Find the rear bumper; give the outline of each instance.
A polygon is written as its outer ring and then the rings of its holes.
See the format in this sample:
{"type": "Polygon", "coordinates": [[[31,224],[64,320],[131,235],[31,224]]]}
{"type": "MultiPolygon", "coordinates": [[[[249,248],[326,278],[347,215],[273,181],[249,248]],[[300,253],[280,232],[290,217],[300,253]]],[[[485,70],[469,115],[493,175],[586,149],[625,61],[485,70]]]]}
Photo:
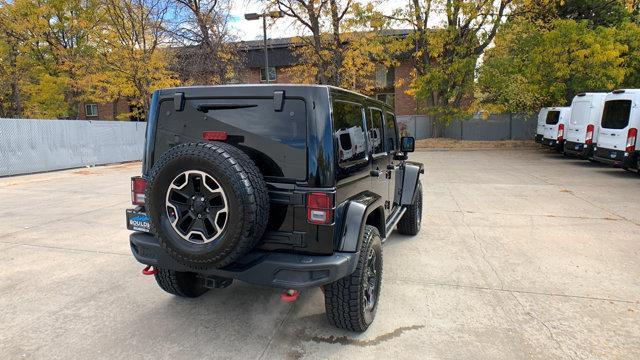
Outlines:
{"type": "Polygon", "coordinates": [[[566,140],[564,146],[564,151],[568,154],[576,156],[580,158],[587,159],[593,157],[593,153],[594,145],[592,144],[587,144],[576,142],[566,140]]]}
{"type": "Polygon", "coordinates": [[[555,139],[543,138],[542,143],[542,145],[558,150],[562,150],[564,145],[564,140],[558,141],[555,139]]]}
{"type": "Polygon", "coordinates": [[[205,275],[236,279],[254,284],[289,289],[299,289],[329,284],[349,275],[354,271],[358,261],[359,253],[337,252],[332,255],[322,256],[316,256],[270,252],[254,251],[246,255],[235,263],[222,269],[197,269],[182,265],[169,256],[160,246],[155,236],[146,233],[137,232],[130,234],[130,243],[132,252],[137,261],[143,264],[176,271],[193,272],[205,275]]]}
{"type": "Polygon", "coordinates": [[[594,153],[593,157],[596,161],[608,164],[619,167],[636,168],[637,166],[638,152],[628,153],[622,150],[609,149],[600,147],[596,147],[594,153]]]}

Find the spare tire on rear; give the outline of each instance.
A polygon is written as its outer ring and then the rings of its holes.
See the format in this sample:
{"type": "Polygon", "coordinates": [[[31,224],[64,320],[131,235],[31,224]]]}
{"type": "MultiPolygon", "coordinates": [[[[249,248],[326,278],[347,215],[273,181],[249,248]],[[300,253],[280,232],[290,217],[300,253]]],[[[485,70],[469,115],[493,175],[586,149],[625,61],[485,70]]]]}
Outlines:
{"type": "Polygon", "coordinates": [[[202,269],[229,265],[254,248],[263,234],[268,221],[269,201],[266,185],[257,167],[247,155],[234,146],[219,142],[191,143],[175,146],[162,155],[149,173],[145,199],[152,233],[156,235],[161,245],[172,258],[185,265],[202,269]]]}

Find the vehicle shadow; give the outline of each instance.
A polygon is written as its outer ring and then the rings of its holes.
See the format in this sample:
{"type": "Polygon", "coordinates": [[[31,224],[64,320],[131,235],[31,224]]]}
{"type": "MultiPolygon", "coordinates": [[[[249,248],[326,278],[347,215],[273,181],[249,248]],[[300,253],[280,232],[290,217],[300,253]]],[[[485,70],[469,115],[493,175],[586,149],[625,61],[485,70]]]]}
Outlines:
{"type": "Polygon", "coordinates": [[[640,180],[640,177],[637,170],[627,171],[623,169],[619,168],[609,167],[610,168],[598,169],[597,172],[600,173],[605,174],[614,177],[624,179],[626,178],[631,179],[636,179],[640,180]]]}

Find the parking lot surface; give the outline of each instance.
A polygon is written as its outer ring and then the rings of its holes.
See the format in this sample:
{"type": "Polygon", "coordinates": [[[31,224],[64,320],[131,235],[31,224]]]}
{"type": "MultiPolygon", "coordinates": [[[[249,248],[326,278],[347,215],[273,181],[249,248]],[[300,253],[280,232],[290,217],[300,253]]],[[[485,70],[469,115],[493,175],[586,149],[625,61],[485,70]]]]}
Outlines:
{"type": "Polygon", "coordinates": [[[0,359],[38,358],[173,359],[230,358],[238,359],[311,358],[578,359],[587,358],[640,359],[640,176],[619,170],[538,150],[490,150],[486,151],[427,151],[414,153],[411,159],[424,162],[428,171],[423,180],[425,207],[422,232],[416,237],[392,235],[384,246],[384,271],[382,297],[375,323],[366,333],[359,335],[333,329],[325,319],[322,293],[318,288],[303,292],[296,304],[281,303],[278,290],[236,282],[227,289],[211,291],[201,298],[190,300],[175,298],[161,291],[130,254],[123,210],[129,206],[130,177],[139,173],[139,163],[4,178],[0,178],[0,329],[0,359]]]}

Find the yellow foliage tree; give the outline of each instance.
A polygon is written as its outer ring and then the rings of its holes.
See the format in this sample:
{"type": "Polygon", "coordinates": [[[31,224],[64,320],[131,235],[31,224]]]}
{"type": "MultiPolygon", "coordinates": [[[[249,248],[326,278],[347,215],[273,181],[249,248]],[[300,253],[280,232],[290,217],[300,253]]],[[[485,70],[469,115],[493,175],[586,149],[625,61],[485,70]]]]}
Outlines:
{"type": "Polygon", "coordinates": [[[166,19],[169,3],[161,0],[102,0],[104,4],[105,22],[97,49],[97,64],[100,69],[85,79],[86,97],[98,101],[116,101],[122,97],[127,98],[132,112],[119,115],[122,118],[145,119],[149,106],[151,92],[156,89],[178,85],[177,75],[168,69],[169,50],[161,47],[164,34],[164,23],[166,19]]]}

